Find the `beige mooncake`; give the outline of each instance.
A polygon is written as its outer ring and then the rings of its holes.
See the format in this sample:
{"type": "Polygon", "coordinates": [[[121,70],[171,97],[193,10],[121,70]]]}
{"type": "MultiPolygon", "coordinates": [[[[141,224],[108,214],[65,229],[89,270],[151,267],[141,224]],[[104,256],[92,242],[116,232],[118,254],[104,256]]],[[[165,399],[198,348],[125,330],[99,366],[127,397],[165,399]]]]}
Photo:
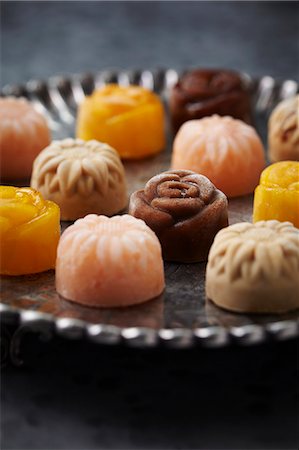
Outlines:
{"type": "Polygon", "coordinates": [[[111,147],[106,144],[95,141],[85,141],[78,139],[66,139],[61,141],[55,141],[48,147],[41,152],[34,162],[33,171],[31,181],[31,186],[41,192],[45,199],[55,201],[60,207],[62,220],[75,220],[91,213],[102,214],[110,216],[119,212],[127,206],[127,189],[124,168],[117,152],[111,147]]]}
{"type": "Polygon", "coordinates": [[[1,179],[7,180],[25,179],[31,177],[32,165],[34,160],[41,150],[50,144],[50,134],[46,119],[39,113],[34,108],[30,102],[23,98],[7,97],[0,99],[0,169],[1,179]]]}
{"type": "Polygon", "coordinates": [[[206,296],[219,306],[232,311],[247,313],[284,313],[299,308],[299,230],[289,222],[281,222],[274,220],[257,222],[253,224],[249,223],[238,223],[222,230],[217,234],[209,254],[206,276],[206,296]]]}
{"type": "Polygon", "coordinates": [[[269,159],[273,162],[288,160],[299,161],[299,95],[286,99],[280,102],[273,111],[269,119],[268,128],[269,159]]]}
{"type": "Polygon", "coordinates": [[[104,307],[114,307],[127,306],[144,302],[160,295],[164,288],[164,271],[159,240],[154,233],[143,221],[128,215],[116,216],[109,218],[92,214],[78,220],[64,232],[58,245],[56,267],[56,289],[61,296],[69,300],[86,305],[104,307]]]}

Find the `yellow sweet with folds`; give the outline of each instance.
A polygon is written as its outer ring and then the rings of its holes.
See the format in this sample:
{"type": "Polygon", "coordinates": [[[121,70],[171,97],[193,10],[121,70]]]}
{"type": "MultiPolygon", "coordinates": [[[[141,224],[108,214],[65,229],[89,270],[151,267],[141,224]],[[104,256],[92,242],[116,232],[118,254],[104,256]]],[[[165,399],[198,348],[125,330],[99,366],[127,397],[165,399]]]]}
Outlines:
{"type": "Polygon", "coordinates": [[[165,126],[164,111],[162,103],[158,96],[152,92],[140,86],[122,86],[115,84],[108,84],[102,88],[93,92],[91,96],[87,96],[79,108],[78,115],[76,133],[77,137],[87,141],[95,139],[108,144],[115,148],[122,159],[140,159],[157,153],[164,149],[166,144],[165,139],[165,126]]]}
{"type": "Polygon", "coordinates": [[[299,229],[299,162],[291,161],[283,161],[271,165],[262,172],[259,186],[255,189],[253,216],[253,221],[256,222],[262,220],[270,220],[289,221],[299,229]]]}
{"type": "Polygon", "coordinates": [[[21,188],[9,186],[0,186],[0,273],[3,275],[21,275],[42,272],[51,269],[55,267],[56,253],[58,243],[60,235],[60,214],[59,207],[53,202],[44,200],[39,192],[34,189],[26,187],[21,188]]]}

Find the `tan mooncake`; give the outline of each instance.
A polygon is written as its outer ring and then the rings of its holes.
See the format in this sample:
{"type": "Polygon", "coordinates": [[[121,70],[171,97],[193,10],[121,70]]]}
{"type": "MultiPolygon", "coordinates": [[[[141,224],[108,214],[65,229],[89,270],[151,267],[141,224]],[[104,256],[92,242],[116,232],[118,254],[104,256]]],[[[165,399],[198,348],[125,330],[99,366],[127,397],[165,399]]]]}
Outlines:
{"type": "Polygon", "coordinates": [[[78,139],[67,139],[60,141],[55,141],[48,147],[41,152],[34,162],[33,171],[31,181],[31,186],[41,192],[45,199],[54,201],[61,207],[61,220],[75,220],[88,214],[92,213],[110,216],[124,209],[127,204],[127,189],[124,168],[117,153],[112,147],[97,141],[85,141],[78,139]]]}
{"type": "Polygon", "coordinates": [[[299,161],[299,95],[286,99],[279,103],[273,111],[270,117],[268,126],[269,159],[273,162],[288,160],[299,161]]]}
{"type": "Polygon", "coordinates": [[[274,220],[261,221],[254,224],[248,223],[239,223],[223,229],[217,234],[209,254],[206,276],[206,296],[219,306],[232,311],[247,313],[282,313],[299,308],[299,230],[289,222],[281,222],[274,220]]]}

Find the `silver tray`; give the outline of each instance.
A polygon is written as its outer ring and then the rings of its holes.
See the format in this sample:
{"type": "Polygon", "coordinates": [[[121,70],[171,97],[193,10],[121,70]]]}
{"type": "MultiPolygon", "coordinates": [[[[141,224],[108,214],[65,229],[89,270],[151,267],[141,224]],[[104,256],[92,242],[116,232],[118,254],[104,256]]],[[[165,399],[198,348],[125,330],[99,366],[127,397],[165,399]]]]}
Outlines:
{"type": "MultiPolygon", "coordinates": [[[[167,346],[172,347],[189,347],[195,345],[210,347],[217,347],[235,344],[247,345],[261,343],[269,339],[278,340],[293,338],[299,335],[299,311],[282,315],[249,315],[226,312],[205,299],[205,263],[187,264],[165,263],[166,287],[164,294],[160,297],[142,305],[121,309],[95,309],[73,304],[60,298],[55,291],[54,282],[54,271],[23,277],[1,277],[1,295],[0,312],[2,321],[17,321],[26,327],[57,334],[70,338],[86,338],[94,342],[105,344],[124,344],[143,347],[167,346]]],[[[116,82],[126,85],[133,83],[152,89],[166,102],[170,88],[178,78],[178,74],[175,70],[103,71],[95,74],[75,75],[67,77],[53,77],[46,81],[30,81],[23,85],[3,87],[1,95],[27,96],[37,109],[47,117],[55,139],[73,136],[77,105],[96,88],[108,82],[116,82]]],[[[266,145],[266,126],[269,113],[277,102],[298,92],[298,84],[292,80],[278,81],[269,76],[254,80],[246,74],[241,74],[251,90],[255,113],[255,124],[266,145]]],[[[168,133],[168,147],[166,151],[152,158],[137,162],[127,162],[125,166],[130,192],[142,187],[150,177],[169,168],[171,149],[171,133],[168,133]]],[[[252,195],[229,200],[229,222],[251,221],[252,205],[252,195]]],[[[62,228],[68,227],[69,223],[62,223],[62,228]]]]}

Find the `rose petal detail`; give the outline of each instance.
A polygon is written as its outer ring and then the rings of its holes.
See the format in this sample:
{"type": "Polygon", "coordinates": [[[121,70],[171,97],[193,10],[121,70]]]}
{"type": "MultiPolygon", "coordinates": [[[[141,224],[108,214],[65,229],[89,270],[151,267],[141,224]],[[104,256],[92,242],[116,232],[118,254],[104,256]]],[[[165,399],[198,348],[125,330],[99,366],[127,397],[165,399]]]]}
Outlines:
{"type": "Polygon", "coordinates": [[[148,181],[144,189],[137,191],[131,196],[129,210],[130,214],[145,221],[148,226],[157,234],[162,246],[163,255],[166,260],[186,262],[206,261],[209,249],[217,232],[228,225],[227,208],[227,200],[224,194],[215,187],[205,176],[189,171],[167,171],[154,177],[148,181]]]}
{"type": "Polygon", "coordinates": [[[173,218],[178,220],[187,218],[196,214],[200,212],[205,205],[203,201],[199,198],[174,198],[170,199],[165,197],[163,198],[155,198],[151,203],[152,207],[163,211],[169,213],[173,218]]]}

